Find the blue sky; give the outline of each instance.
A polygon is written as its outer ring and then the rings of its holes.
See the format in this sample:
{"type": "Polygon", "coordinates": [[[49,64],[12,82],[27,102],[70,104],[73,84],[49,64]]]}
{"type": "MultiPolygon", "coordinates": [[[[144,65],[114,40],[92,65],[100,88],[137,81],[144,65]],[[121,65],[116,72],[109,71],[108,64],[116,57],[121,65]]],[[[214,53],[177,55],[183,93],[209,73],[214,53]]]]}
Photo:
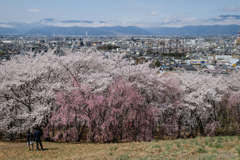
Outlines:
{"type": "Polygon", "coordinates": [[[221,24],[240,24],[240,21],[233,18],[216,22],[211,20],[214,18],[219,18],[220,15],[240,15],[240,0],[1,0],[0,11],[0,22],[9,22],[13,21],[18,22],[25,22],[27,23],[36,22],[46,18],[51,18],[59,20],[79,20],[102,21],[106,22],[106,25],[122,25],[124,26],[133,25],[141,27],[156,27],[160,26],[177,27],[188,25],[198,25],[202,24],[206,25],[221,24]]]}

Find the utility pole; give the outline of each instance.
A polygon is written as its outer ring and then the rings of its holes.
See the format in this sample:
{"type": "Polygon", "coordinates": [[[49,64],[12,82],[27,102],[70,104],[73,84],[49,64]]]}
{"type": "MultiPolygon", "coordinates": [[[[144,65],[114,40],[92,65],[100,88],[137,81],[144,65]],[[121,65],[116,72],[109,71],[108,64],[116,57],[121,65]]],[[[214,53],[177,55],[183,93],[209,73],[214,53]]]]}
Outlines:
{"type": "Polygon", "coordinates": [[[164,48],[165,44],[165,41],[163,39],[163,53],[164,55],[164,51],[165,47],[164,48]]]}
{"type": "Polygon", "coordinates": [[[171,51],[171,43],[172,43],[170,38],[169,43],[170,43],[169,50],[169,55],[171,51]]]}
{"type": "Polygon", "coordinates": [[[184,45],[185,43],[185,39],[183,39],[183,55],[185,55],[184,45]]]}
{"type": "Polygon", "coordinates": [[[176,49],[175,53],[177,53],[178,45],[178,37],[176,40],[176,49]]]}
{"type": "Polygon", "coordinates": [[[178,45],[179,39],[177,37],[176,41],[176,45],[175,56],[175,59],[178,51],[178,45]]]}

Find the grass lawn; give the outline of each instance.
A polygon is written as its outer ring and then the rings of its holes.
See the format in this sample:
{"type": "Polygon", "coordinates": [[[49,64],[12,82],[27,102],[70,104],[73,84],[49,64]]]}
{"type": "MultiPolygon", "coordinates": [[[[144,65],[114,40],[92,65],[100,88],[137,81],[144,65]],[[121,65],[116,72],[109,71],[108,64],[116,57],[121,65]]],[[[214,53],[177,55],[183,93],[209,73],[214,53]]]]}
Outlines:
{"type": "Polygon", "coordinates": [[[224,137],[216,137],[212,138],[208,137],[200,137],[193,139],[184,139],[159,141],[155,140],[151,142],[143,142],[121,143],[102,144],[84,143],[57,143],[43,142],[43,147],[49,149],[42,151],[37,151],[34,143],[35,151],[28,151],[27,147],[26,142],[0,142],[0,160],[9,159],[13,160],[16,159],[84,159],[94,159],[105,160],[103,159],[112,160],[121,160],[134,159],[138,160],[165,159],[182,159],[197,160],[201,159],[205,160],[212,159],[218,159],[216,160],[225,159],[227,160],[232,159],[240,159],[240,137],[233,136],[233,137],[228,136],[224,137]]]}

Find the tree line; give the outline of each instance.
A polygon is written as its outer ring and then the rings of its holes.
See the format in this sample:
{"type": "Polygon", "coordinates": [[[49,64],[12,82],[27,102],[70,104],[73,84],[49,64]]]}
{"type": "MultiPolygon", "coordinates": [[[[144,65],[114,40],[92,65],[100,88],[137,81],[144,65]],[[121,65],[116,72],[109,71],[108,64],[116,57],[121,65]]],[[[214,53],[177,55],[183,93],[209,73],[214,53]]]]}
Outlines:
{"type": "Polygon", "coordinates": [[[98,51],[89,50],[74,52],[66,51],[66,56],[58,56],[54,54],[54,51],[37,55],[28,52],[24,55],[13,57],[7,61],[2,61],[0,68],[0,130],[4,137],[13,140],[20,133],[24,133],[29,129],[37,125],[44,127],[44,138],[47,140],[58,141],[80,141],[83,137],[83,131],[88,135],[85,139],[91,142],[117,142],[140,141],[151,141],[157,133],[160,139],[170,135],[175,138],[194,137],[198,135],[208,136],[227,135],[238,135],[240,130],[239,126],[240,122],[239,96],[240,86],[239,72],[228,76],[192,73],[180,73],[182,74],[162,72],[157,74],[158,68],[154,69],[148,67],[151,62],[137,65],[131,65],[127,60],[122,57],[117,55],[106,58],[104,53],[98,51]]]}

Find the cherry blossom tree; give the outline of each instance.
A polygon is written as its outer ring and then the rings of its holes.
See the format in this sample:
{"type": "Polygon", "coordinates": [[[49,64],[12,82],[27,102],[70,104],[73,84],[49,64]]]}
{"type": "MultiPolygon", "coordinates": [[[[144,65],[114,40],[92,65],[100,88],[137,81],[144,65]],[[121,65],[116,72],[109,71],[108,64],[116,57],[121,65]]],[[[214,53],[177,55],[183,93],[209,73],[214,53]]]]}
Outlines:
{"type": "Polygon", "coordinates": [[[50,61],[51,55],[39,56],[35,57],[31,53],[18,57],[14,57],[9,61],[3,62],[0,68],[0,79],[1,87],[0,91],[1,103],[0,108],[1,118],[0,128],[4,128],[5,134],[14,134],[17,132],[25,131],[36,124],[41,124],[45,120],[48,113],[54,105],[54,92],[61,88],[61,77],[60,72],[53,72],[53,67],[50,67],[57,63],[51,60],[50,61]],[[41,60],[41,57],[46,58],[41,60]],[[49,59],[48,62],[44,60],[49,59]]]}
{"type": "MultiPolygon", "coordinates": [[[[120,140],[123,141],[147,141],[151,140],[153,136],[154,126],[154,120],[156,109],[155,107],[145,103],[144,98],[138,93],[136,88],[134,88],[128,83],[124,82],[123,78],[117,78],[113,84],[109,87],[105,93],[100,94],[90,93],[88,88],[81,85],[76,82],[75,87],[78,87],[69,93],[65,92],[59,92],[57,96],[57,102],[60,107],[56,111],[51,119],[51,125],[55,124],[55,126],[59,125],[64,126],[68,126],[73,129],[77,129],[77,133],[79,133],[78,126],[79,125],[86,121],[88,129],[88,140],[92,142],[111,142],[120,140]]],[[[63,128],[63,134],[69,133],[69,128],[63,128]]],[[[55,138],[53,139],[59,140],[59,138],[55,138]]],[[[60,137],[57,134],[56,137],[60,137]]]]}
{"type": "Polygon", "coordinates": [[[176,137],[184,137],[180,133],[188,132],[193,137],[195,132],[204,135],[216,135],[221,132],[232,129],[231,135],[239,133],[239,115],[240,73],[234,73],[229,76],[193,73],[178,73],[158,72],[158,69],[149,68],[149,63],[134,65],[120,55],[112,53],[106,53],[93,50],[76,51],[75,53],[66,50],[66,56],[61,56],[55,55],[54,51],[35,55],[31,53],[11,58],[11,60],[1,62],[0,69],[0,130],[4,132],[4,136],[13,139],[17,132],[22,133],[36,125],[45,126],[44,137],[49,139],[69,141],[79,141],[85,130],[88,131],[88,140],[94,142],[135,141],[149,141],[157,131],[164,135],[172,135],[176,137]]]}
{"type": "Polygon", "coordinates": [[[220,120],[223,113],[223,106],[226,107],[227,103],[223,104],[222,99],[228,92],[232,92],[239,93],[240,89],[239,73],[235,73],[229,76],[218,75],[214,76],[210,74],[188,73],[182,73],[176,76],[179,81],[182,93],[181,96],[181,104],[178,108],[178,120],[179,128],[185,128],[193,134],[193,131],[198,132],[202,135],[205,135],[209,133],[213,133],[212,129],[218,129],[221,124],[220,120]]]}
{"type": "MultiPolygon", "coordinates": [[[[0,69],[0,129],[4,131],[5,135],[12,136],[18,132],[24,132],[35,125],[40,125],[47,126],[51,117],[53,112],[60,106],[56,102],[56,94],[62,91],[70,93],[77,88],[72,85],[73,74],[79,84],[86,87],[85,92],[92,96],[96,96],[100,95],[104,97],[111,85],[115,83],[115,77],[123,77],[123,81],[135,89],[133,90],[144,99],[145,106],[153,106],[159,109],[155,112],[159,115],[154,120],[156,124],[164,123],[163,115],[168,108],[175,107],[179,100],[176,93],[179,93],[178,87],[175,83],[174,76],[162,73],[156,74],[158,69],[150,69],[148,63],[139,65],[132,65],[125,59],[121,56],[111,53],[106,53],[90,50],[78,51],[74,53],[66,50],[66,56],[59,56],[54,54],[54,51],[36,55],[29,53],[17,57],[13,57],[8,61],[2,62],[0,69]]],[[[79,125],[80,127],[89,122],[79,120],[80,124],[75,125],[77,128],[68,132],[79,131],[79,125]]],[[[56,126],[48,126],[53,129],[56,126]]],[[[46,136],[50,134],[46,132],[46,136]]]]}

